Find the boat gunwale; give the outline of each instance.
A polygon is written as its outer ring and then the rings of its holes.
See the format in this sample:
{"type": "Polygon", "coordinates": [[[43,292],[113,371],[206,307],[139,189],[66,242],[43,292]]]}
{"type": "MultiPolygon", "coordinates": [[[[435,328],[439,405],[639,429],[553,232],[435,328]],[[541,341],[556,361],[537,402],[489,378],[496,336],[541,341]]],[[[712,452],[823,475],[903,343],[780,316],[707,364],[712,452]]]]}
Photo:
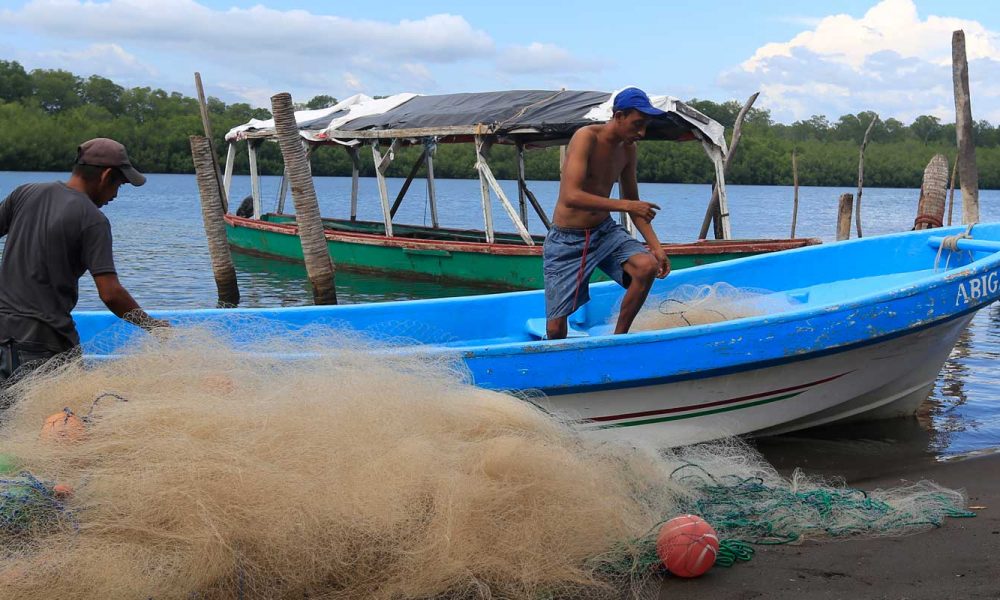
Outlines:
{"type": "MultiPolygon", "coordinates": [[[[520,242],[511,244],[461,241],[430,240],[370,233],[338,231],[324,226],[324,235],[328,241],[392,247],[450,249],[469,253],[522,256],[542,255],[542,244],[527,246],[520,242]]],[[[698,240],[693,242],[661,244],[668,254],[681,255],[701,255],[743,252],[764,252],[796,249],[821,243],[817,238],[765,239],[744,240],[698,240]]],[[[278,223],[226,214],[225,221],[232,226],[289,235],[297,235],[298,227],[291,223],[278,223]]],[[[341,219],[323,218],[328,221],[345,221],[341,219]]],[[[464,231],[475,232],[480,230],[462,230],[452,229],[456,232],[464,231]]],[[[379,224],[373,221],[361,221],[365,223],[379,224]]],[[[420,227],[412,224],[406,227],[420,227]]]]}

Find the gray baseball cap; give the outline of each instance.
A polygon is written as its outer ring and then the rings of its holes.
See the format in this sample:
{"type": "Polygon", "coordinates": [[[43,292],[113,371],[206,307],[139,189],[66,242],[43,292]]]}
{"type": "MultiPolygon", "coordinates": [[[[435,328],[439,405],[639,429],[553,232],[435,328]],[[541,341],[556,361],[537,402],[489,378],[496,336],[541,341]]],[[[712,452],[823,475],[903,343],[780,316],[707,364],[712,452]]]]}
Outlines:
{"type": "Polygon", "coordinates": [[[103,167],[110,167],[117,168],[133,186],[142,186],[146,181],[146,177],[133,167],[128,157],[125,147],[117,141],[107,138],[95,138],[85,142],[78,147],[78,153],[76,164],[103,167]]]}

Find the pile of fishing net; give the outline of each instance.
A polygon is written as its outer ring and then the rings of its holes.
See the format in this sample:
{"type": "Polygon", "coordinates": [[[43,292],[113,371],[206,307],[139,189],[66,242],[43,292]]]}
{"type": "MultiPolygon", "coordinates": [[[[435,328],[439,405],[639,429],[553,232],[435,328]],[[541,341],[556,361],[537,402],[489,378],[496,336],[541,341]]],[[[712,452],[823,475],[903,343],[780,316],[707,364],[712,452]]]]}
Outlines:
{"type": "Polygon", "coordinates": [[[773,314],[794,308],[797,304],[785,294],[760,289],[736,287],[726,282],[720,282],[715,284],[697,285],[682,284],[665,294],[649,296],[632,324],[631,331],[647,331],[705,324],[767,314],[773,314]]]}
{"type": "MultiPolygon", "coordinates": [[[[234,350],[224,336],[203,329],[178,328],[165,340],[148,338],[114,361],[86,366],[70,361],[18,383],[0,429],[0,542],[0,598],[36,599],[113,598],[570,598],[654,594],[657,571],[648,534],[671,515],[699,511],[725,535],[756,534],[755,525],[728,526],[709,505],[719,483],[758,508],[804,490],[802,479],[783,480],[751,449],[735,443],[669,451],[593,442],[525,399],[474,388],[458,360],[424,358],[325,328],[271,336],[265,324],[253,333],[256,354],[234,350]],[[765,495],[746,486],[759,480],[771,489],[765,495]]],[[[857,533],[902,533],[918,529],[965,505],[957,493],[930,487],[878,496],[894,514],[857,533]],[[922,501],[929,494],[946,499],[938,505],[922,501]]],[[[739,514],[742,520],[767,519],[774,537],[827,536],[844,528],[842,506],[824,512],[788,505],[787,513],[739,514]]]]}

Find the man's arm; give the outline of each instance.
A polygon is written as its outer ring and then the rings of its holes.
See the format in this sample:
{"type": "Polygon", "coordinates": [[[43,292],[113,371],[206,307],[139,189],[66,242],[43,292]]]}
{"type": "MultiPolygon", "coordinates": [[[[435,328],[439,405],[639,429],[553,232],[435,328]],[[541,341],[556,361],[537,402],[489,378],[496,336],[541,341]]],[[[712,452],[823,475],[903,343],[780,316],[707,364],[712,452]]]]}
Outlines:
{"type": "MultiPolygon", "coordinates": [[[[658,267],[657,277],[664,278],[670,271],[670,261],[662,247],[655,232],[652,227],[650,221],[641,217],[632,215],[632,221],[649,246],[651,252],[657,261],[658,267]]],[[[629,160],[619,179],[619,190],[622,199],[638,198],[637,169],[637,159],[634,145],[628,155],[629,160]]]]}
{"type": "Polygon", "coordinates": [[[612,212],[627,212],[634,216],[651,220],[655,217],[657,205],[635,199],[637,195],[625,201],[611,199],[587,192],[584,188],[591,151],[596,140],[596,133],[588,128],[582,128],[573,135],[567,149],[566,160],[560,180],[559,201],[568,208],[579,210],[588,210],[612,212]]]}
{"type": "Polygon", "coordinates": [[[126,289],[122,286],[116,273],[105,273],[93,276],[100,298],[105,305],[117,316],[148,331],[158,327],[170,327],[169,322],[151,317],[141,308],[126,289]]]}

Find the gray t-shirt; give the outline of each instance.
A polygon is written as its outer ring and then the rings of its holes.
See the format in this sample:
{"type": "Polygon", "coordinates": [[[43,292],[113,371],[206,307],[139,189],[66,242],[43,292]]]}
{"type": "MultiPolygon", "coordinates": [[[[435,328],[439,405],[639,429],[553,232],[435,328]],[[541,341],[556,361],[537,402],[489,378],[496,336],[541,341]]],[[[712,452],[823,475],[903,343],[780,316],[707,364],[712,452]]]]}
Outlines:
{"type": "Polygon", "coordinates": [[[15,189],[0,205],[0,237],[7,235],[0,270],[0,343],[11,341],[40,346],[56,352],[67,350],[79,344],[79,338],[70,313],[78,301],[80,277],[88,270],[93,275],[116,273],[113,259],[111,227],[107,218],[88,196],[72,189],[61,182],[23,185],[15,189]]]}

